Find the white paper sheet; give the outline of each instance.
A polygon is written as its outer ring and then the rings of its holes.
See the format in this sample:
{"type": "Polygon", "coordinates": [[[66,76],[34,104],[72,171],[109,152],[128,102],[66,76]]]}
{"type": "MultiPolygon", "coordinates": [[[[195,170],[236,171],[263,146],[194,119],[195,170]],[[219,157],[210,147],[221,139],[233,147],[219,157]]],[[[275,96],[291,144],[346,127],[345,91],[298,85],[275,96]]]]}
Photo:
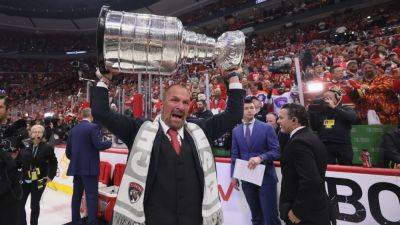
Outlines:
{"type": "Polygon", "coordinates": [[[245,181],[261,186],[263,180],[265,168],[265,165],[261,164],[257,165],[256,169],[250,170],[248,167],[248,161],[243,160],[239,159],[236,159],[234,172],[233,177],[237,178],[237,179],[245,181]]]}

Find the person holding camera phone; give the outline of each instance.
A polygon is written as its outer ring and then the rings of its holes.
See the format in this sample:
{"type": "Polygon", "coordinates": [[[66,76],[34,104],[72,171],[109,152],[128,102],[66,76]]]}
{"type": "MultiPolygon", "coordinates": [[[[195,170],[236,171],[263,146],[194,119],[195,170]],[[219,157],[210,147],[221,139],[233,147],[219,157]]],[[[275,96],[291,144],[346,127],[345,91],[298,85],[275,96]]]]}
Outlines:
{"type": "Polygon", "coordinates": [[[40,212],[40,200],[47,183],[55,177],[57,169],[57,160],[54,152],[54,148],[47,143],[43,142],[43,138],[45,129],[41,124],[32,126],[30,134],[32,142],[27,149],[26,149],[21,153],[22,169],[23,182],[22,187],[23,191],[22,200],[20,206],[20,214],[21,216],[20,225],[26,225],[26,217],[25,206],[28,196],[31,195],[31,214],[30,225],[37,225],[40,212]]]}
{"type": "Polygon", "coordinates": [[[350,107],[342,105],[342,96],[340,90],[332,89],[324,92],[322,99],[315,100],[309,107],[310,120],[312,129],[318,132],[319,137],[326,147],[328,152],[328,164],[352,165],[353,155],[351,140],[351,130],[352,126],[357,120],[356,112],[350,107]]]}

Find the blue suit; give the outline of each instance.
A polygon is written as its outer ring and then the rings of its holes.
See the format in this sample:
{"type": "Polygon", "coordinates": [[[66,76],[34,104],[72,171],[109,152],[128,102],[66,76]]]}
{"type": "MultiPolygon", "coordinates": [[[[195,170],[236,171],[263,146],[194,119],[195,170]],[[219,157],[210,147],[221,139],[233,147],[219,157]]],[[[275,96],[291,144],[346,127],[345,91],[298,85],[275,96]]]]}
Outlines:
{"type": "Polygon", "coordinates": [[[83,121],[70,130],[68,137],[66,151],[66,155],[70,162],[67,172],[67,175],[74,176],[74,180],[73,193],[71,206],[72,208],[72,224],[82,224],[80,216],[80,208],[83,191],[85,191],[87,204],[88,216],[88,224],[92,225],[97,224],[98,181],[100,157],[99,151],[110,148],[112,143],[109,141],[102,142],[101,137],[100,126],[85,120],[83,121]]]}
{"type": "Polygon", "coordinates": [[[232,161],[231,170],[231,174],[233,174],[235,161],[237,158],[248,161],[252,157],[260,156],[263,160],[262,162],[266,167],[263,180],[261,187],[254,184],[243,181],[242,184],[242,188],[251,211],[253,225],[272,225],[281,224],[279,219],[277,205],[277,183],[278,181],[273,161],[280,158],[279,142],[276,134],[272,126],[257,120],[255,120],[250,138],[250,145],[249,147],[246,141],[244,131],[244,125],[242,124],[233,129],[232,136],[232,146],[231,155],[232,161]]]}

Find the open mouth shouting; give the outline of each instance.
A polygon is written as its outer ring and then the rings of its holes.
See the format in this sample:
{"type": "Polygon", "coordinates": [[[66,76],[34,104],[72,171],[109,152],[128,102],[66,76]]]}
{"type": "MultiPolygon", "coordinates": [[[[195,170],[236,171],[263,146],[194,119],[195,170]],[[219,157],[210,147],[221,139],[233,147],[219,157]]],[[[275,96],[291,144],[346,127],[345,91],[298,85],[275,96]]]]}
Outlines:
{"type": "Polygon", "coordinates": [[[179,110],[175,110],[171,112],[171,119],[177,122],[181,122],[184,118],[184,112],[183,112],[179,110]]]}

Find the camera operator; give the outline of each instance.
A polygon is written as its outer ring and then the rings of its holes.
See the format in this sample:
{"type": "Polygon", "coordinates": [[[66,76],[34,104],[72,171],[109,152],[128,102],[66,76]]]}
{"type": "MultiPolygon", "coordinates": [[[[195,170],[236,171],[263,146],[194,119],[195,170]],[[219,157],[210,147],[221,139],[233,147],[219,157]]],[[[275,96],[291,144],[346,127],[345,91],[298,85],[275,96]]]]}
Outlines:
{"type": "Polygon", "coordinates": [[[347,106],[341,105],[342,97],[340,91],[333,89],[325,92],[322,99],[316,99],[309,107],[309,111],[311,126],[314,131],[317,131],[320,138],[327,148],[328,152],[328,164],[352,165],[353,153],[351,142],[351,131],[352,125],[357,121],[357,116],[354,110],[347,106]]]}
{"type": "Polygon", "coordinates": [[[19,152],[19,149],[23,147],[22,141],[23,137],[19,133],[18,128],[6,123],[7,117],[7,109],[8,105],[7,96],[3,95],[0,95],[0,224],[15,225],[19,225],[19,207],[22,191],[21,192],[20,175],[18,168],[18,160],[16,160],[19,152]]]}
{"type": "MultiPolygon", "coordinates": [[[[54,117],[51,120],[52,128],[51,132],[53,137],[49,140],[54,139],[53,144],[54,144],[53,146],[60,144],[64,141],[66,141],[66,135],[67,129],[62,123],[62,118],[54,117]]],[[[50,143],[49,143],[50,145],[52,144],[50,143]]]]}

